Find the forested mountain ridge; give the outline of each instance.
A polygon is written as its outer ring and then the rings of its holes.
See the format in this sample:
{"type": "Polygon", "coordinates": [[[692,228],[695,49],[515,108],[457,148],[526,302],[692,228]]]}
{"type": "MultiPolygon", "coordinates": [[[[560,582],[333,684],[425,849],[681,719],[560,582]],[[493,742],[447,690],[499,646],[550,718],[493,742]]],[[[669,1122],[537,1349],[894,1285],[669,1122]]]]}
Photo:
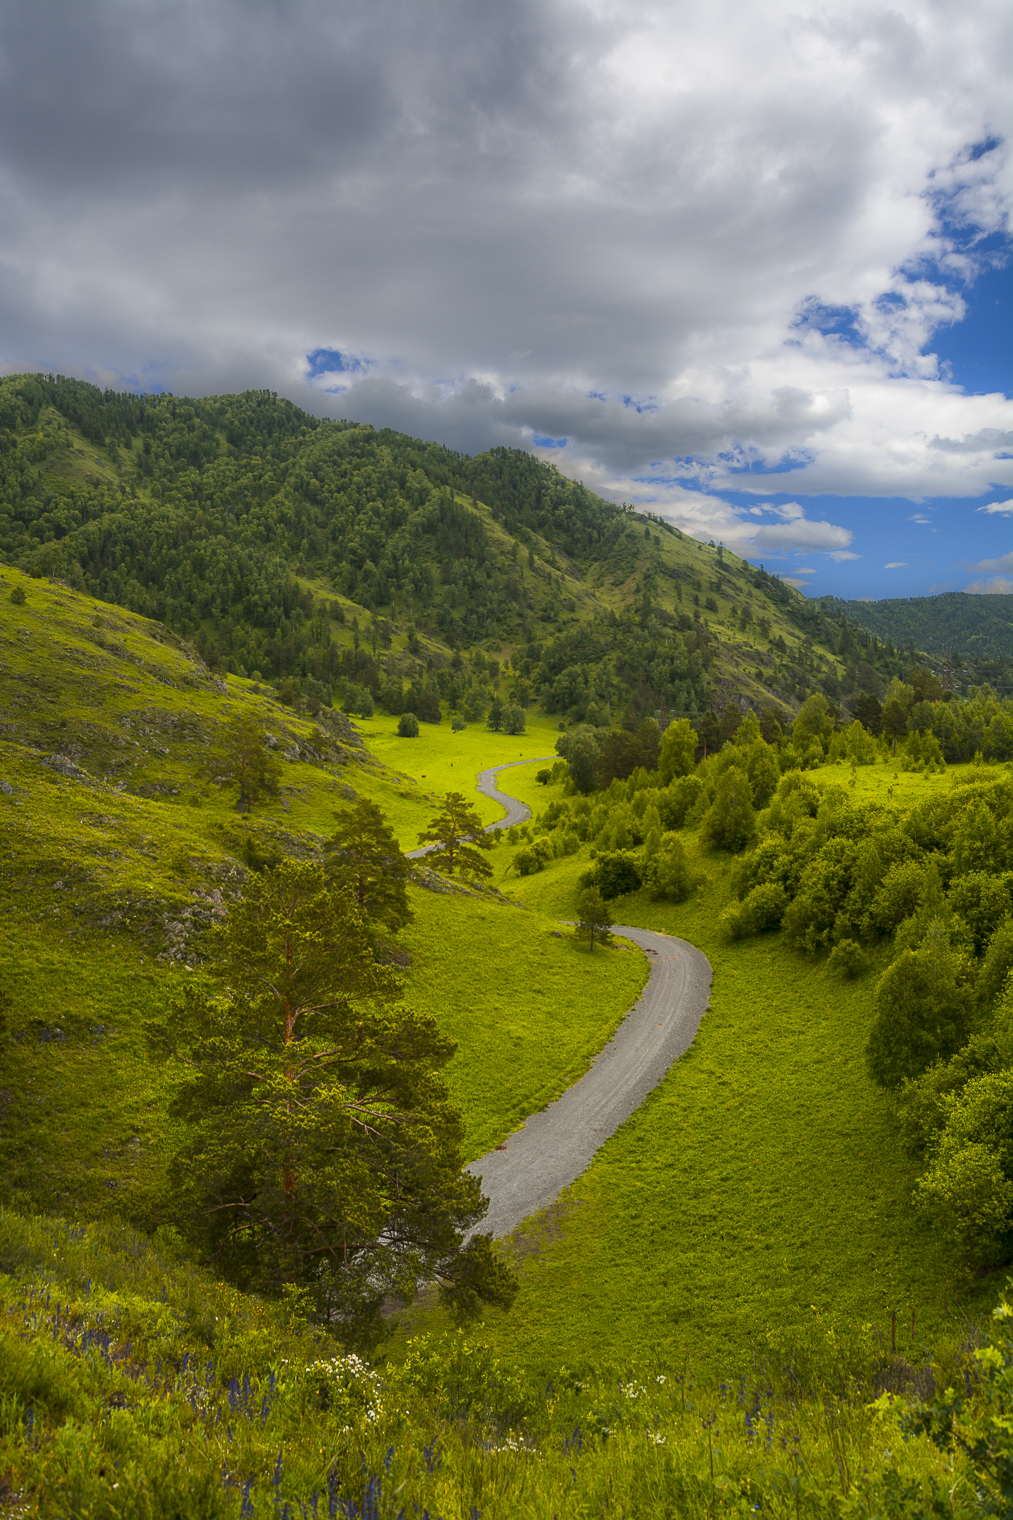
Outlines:
{"type": "Polygon", "coordinates": [[[515,700],[535,700],[567,720],[637,721],[645,715],[696,714],[731,702],[790,708],[816,687],[836,701],[905,673],[912,661],[720,547],[691,541],[668,524],[603,500],[520,450],[495,449],[474,459],[388,430],[315,418],[267,392],[199,399],[119,394],[60,377],[29,375],[0,380],[0,557],[33,575],[51,577],[164,623],[191,640],[211,669],[262,675],[312,703],[378,701],[394,712],[403,700],[470,699],[473,712],[491,701],[502,662],[509,662],[515,700]],[[474,656],[455,686],[447,667],[462,649],[474,656]]]}
{"type": "MultiPolygon", "coordinates": [[[[883,640],[889,639],[899,646],[913,643],[915,647],[937,656],[958,655],[965,659],[996,662],[1008,666],[1013,658],[1013,595],[945,592],[933,596],[862,601],[826,597],[819,600],[819,605],[833,616],[844,616],[883,640]]],[[[1004,680],[1011,679],[1007,669],[1004,680]]]]}

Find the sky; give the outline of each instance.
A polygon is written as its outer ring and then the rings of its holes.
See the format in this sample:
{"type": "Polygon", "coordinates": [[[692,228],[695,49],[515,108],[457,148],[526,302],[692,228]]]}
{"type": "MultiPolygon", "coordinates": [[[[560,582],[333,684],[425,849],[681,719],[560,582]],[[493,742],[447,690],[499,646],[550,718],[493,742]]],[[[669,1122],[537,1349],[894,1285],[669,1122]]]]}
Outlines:
{"type": "Polygon", "coordinates": [[[699,538],[718,540],[814,594],[880,598],[956,590],[1013,592],[1013,454],[1009,106],[1013,10],[1002,0],[407,0],[0,0],[0,372],[55,371],[118,388],[200,395],[269,387],[316,414],[398,428],[474,454],[497,444],[528,449],[604,495],[658,513],[699,538]]]}

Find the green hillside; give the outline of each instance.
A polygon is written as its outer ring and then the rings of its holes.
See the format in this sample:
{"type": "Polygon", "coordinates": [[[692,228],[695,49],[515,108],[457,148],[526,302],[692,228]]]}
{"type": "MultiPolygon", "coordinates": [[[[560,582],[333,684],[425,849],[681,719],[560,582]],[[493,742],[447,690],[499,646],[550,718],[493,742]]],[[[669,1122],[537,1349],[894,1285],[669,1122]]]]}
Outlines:
{"type": "Polygon", "coordinates": [[[0,379],[0,556],[35,577],[49,577],[158,621],[190,640],[211,671],[269,679],[287,699],[310,707],[361,703],[364,693],[392,713],[445,701],[477,711],[487,708],[506,668],[513,695],[568,720],[636,722],[649,715],[693,715],[734,702],[790,708],[815,687],[836,701],[904,672],[908,665],[871,638],[725,550],[688,539],[669,525],[604,501],[522,451],[499,449],[473,459],[393,432],[314,418],[266,392],[201,399],[115,394],[72,380],[34,375],[0,379]]]}
{"type": "Polygon", "coordinates": [[[831,615],[849,619],[884,642],[890,639],[897,647],[909,646],[943,658],[953,654],[965,661],[995,664],[1002,669],[1004,684],[1010,680],[1009,666],[1013,660],[1013,595],[947,592],[932,596],[861,601],[848,601],[824,596],[817,604],[831,615]]]}
{"type": "MultiPolygon", "coordinates": [[[[672,778],[645,769],[585,798],[535,776],[560,730],[533,709],[523,735],[439,722],[404,740],[389,713],[354,722],[332,708],[280,700],[280,686],[209,668],[189,641],[142,615],[10,567],[0,573],[0,846],[2,850],[0,1355],[0,1502],[12,1513],[100,1520],[323,1514],[519,1515],[721,1514],[977,1514],[989,1468],[925,1433],[936,1417],[917,1405],[954,1379],[966,1390],[961,1429],[986,1429],[1005,1387],[971,1357],[997,1286],[992,1266],[969,1282],[955,1247],[911,1208],[912,1177],[889,1105],[863,1065],[876,975],[926,931],[927,909],[943,913],[969,986],[995,980],[1008,937],[1009,779],[1001,763],[946,770],[942,749],[1011,753],[1010,707],[981,692],[971,701],[917,701],[913,687],[894,688],[911,726],[895,758],[889,736],[834,725],[824,698],[807,703],[794,732],[766,745],[752,716],[718,753],[672,778]],[[615,900],[614,915],[684,934],[706,948],[716,970],[712,1005],[693,1051],[606,1146],[569,1196],[508,1243],[520,1296],[464,1337],[429,1303],[411,1312],[371,1365],[354,1359],[295,1291],[281,1304],[240,1290],[222,1260],[200,1266],[173,1211],[167,1162],[180,1141],[179,1070],[148,1036],[186,987],[200,989],[208,930],[228,918],[247,883],[280,857],[315,860],[338,812],[360,797],[378,801],[408,846],[452,786],[470,792],[481,765],[531,760],[509,776],[542,816],[493,847],[491,884],[447,891],[425,870],[408,890],[415,921],[396,937],[408,1001],[457,1045],[444,1077],[465,1124],[464,1154],[479,1155],[584,1071],[644,984],[645,957],[626,948],[589,954],[563,927],[586,872],[643,873],[643,887],[615,900]],[[240,815],[234,786],[210,778],[207,762],[230,721],[250,713],[282,767],[278,794],[240,815]],[[707,843],[709,808],[743,775],[757,788],[746,852],[707,843]],[[681,902],[648,892],[646,861],[681,840],[691,877],[681,902]],[[785,927],[728,929],[778,879],[785,927]],[[850,931],[868,939],[858,977],[844,980],[825,952],[850,931]],[[874,918],[837,911],[859,875],[874,918]]],[[[451,648],[433,639],[425,656],[453,671],[451,648]]],[[[1013,1365],[1001,1325],[994,1365],[1013,1365]]]]}

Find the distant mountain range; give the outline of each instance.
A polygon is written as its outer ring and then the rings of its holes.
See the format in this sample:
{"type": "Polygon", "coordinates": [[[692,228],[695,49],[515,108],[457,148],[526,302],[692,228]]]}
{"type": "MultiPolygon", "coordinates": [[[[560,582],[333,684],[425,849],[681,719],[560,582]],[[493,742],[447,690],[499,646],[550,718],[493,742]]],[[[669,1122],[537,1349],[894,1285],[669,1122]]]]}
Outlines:
{"type": "Polygon", "coordinates": [[[964,662],[953,690],[986,680],[1004,689],[1013,679],[1012,597],[951,596],[879,603],[815,601],[716,544],[698,542],[657,517],[608,502],[521,450],[497,448],[474,458],[385,429],[315,418],[268,392],[201,398],[121,394],[62,377],[25,375],[0,378],[0,562],[139,613],[182,635],[211,670],[266,679],[295,702],[356,709],[368,696],[389,710],[439,711],[439,700],[460,700],[476,711],[490,700],[502,669],[510,671],[510,699],[539,705],[562,720],[638,723],[644,715],[689,715],[745,705],[791,710],[814,689],[847,708],[859,691],[882,692],[893,675],[907,676],[919,649],[937,658],[957,648],[964,662]]]}
{"type": "Polygon", "coordinates": [[[819,599],[819,604],[828,614],[846,617],[883,640],[891,640],[895,646],[906,647],[911,644],[918,650],[944,657],[953,652],[968,660],[998,660],[1007,662],[1013,659],[1013,595],[949,592],[932,596],[864,601],[826,597],[819,599]]]}

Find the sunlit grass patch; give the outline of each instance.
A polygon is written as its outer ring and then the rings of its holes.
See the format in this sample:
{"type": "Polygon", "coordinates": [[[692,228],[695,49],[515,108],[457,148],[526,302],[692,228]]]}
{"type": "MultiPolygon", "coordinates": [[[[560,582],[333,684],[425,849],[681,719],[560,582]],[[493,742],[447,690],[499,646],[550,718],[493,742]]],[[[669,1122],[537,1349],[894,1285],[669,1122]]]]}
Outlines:
{"type": "Polygon", "coordinates": [[[400,938],[412,956],[407,997],[434,1017],[460,1047],[447,1070],[449,1083],[467,1121],[467,1150],[470,1159],[498,1144],[531,1113],[544,1106],[580,1077],[640,995],[648,973],[647,959],[640,952],[621,949],[592,955],[549,918],[487,901],[415,891],[411,897],[420,917],[400,938]]]}

